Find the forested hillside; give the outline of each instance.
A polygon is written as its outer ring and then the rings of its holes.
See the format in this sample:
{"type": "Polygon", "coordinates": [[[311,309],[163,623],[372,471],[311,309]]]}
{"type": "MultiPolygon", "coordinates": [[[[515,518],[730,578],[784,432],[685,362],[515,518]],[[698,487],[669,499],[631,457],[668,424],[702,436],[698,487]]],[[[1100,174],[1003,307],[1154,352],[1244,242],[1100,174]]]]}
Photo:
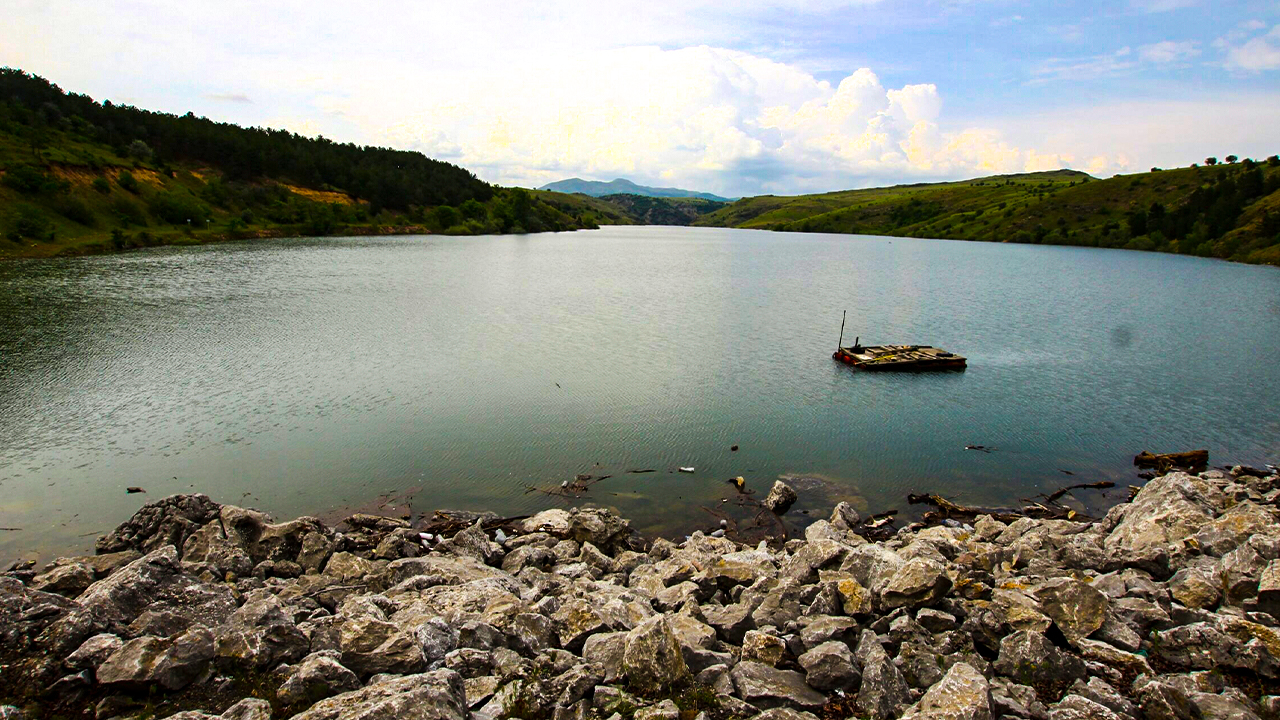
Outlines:
{"type": "Polygon", "coordinates": [[[490,186],[464,169],[417,153],[339,143],[322,138],[307,138],[286,131],[243,127],[202,118],[153,112],[69,93],[43,79],[14,69],[0,67],[0,256],[26,256],[99,251],[166,243],[240,237],[417,232],[460,234],[536,232],[594,227],[607,209],[572,200],[549,204],[541,193],[490,186]]]}
{"type": "Polygon", "coordinates": [[[1205,165],[1097,179],[1076,171],[1061,171],[989,177],[960,182],[913,185],[788,197],[764,196],[744,199],[701,218],[694,224],[807,232],[848,233],[1136,249],[1200,255],[1256,263],[1280,264],[1280,158],[1273,156],[1262,162],[1228,156],[1226,164],[1209,157],[1205,165]]]}

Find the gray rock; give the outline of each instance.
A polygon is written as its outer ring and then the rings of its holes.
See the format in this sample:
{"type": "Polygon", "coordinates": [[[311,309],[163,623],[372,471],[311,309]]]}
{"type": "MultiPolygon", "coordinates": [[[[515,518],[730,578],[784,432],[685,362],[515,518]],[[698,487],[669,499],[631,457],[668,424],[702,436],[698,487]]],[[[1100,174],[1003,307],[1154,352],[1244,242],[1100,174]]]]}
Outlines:
{"type": "Polygon", "coordinates": [[[97,667],[96,676],[99,683],[105,685],[142,686],[149,684],[157,684],[169,690],[181,690],[202,674],[216,655],[213,633],[205,626],[196,626],[181,635],[173,638],[146,636],[126,642],[97,667]]]}
{"type": "Polygon", "coordinates": [[[220,506],[202,494],[175,495],[145,504],[128,520],[106,535],[98,539],[96,546],[98,553],[111,553],[128,550],[149,552],[166,545],[182,547],[186,537],[198,528],[218,516],[220,506]]]}
{"type": "Polygon", "coordinates": [[[281,702],[288,706],[297,707],[307,707],[319,701],[340,693],[357,690],[361,687],[359,679],[353,672],[340,664],[332,651],[310,654],[298,664],[291,668],[288,675],[277,691],[277,696],[281,702]]]}
{"type": "Polygon", "coordinates": [[[1186,540],[1192,537],[1211,521],[1216,511],[1225,502],[1222,494],[1210,481],[1176,471],[1151,480],[1137,494],[1124,512],[1123,518],[1109,534],[1104,543],[1110,556],[1126,566],[1143,568],[1165,577],[1169,572],[1171,558],[1180,558],[1186,555],[1186,540]]]}
{"type": "Polygon", "coordinates": [[[762,504],[776,514],[782,515],[794,504],[797,499],[797,495],[794,489],[780,480],[776,480],[762,504]]]}
{"type": "Polygon", "coordinates": [[[265,591],[257,591],[237,610],[232,614],[226,626],[220,629],[217,641],[217,654],[222,661],[247,668],[258,669],[272,668],[279,664],[293,662],[303,657],[309,648],[309,640],[297,626],[277,597],[265,591]]]}
{"type": "Polygon", "coordinates": [[[991,720],[990,688],[987,680],[979,671],[962,661],[952,666],[943,679],[928,690],[917,704],[903,716],[903,720],[991,720]]]}
{"type": "Polygon", "coordinates": [[[553,614],[552,619],[556,626],[561,647],[573,651],[579,650],[588,637],[594,634],[609,630],[609,622],[599,606],[583,598],[570,598],[553,614]]]}
{"type": "Polygon", "coordinates": [[[63,565],[56,565],[34,577],[30,584],[31,589],[57,594],[73,598],[78,596],[93,583],[95,579],[93,571],[86,565],[82,563],[71,563],[63,565]]]}
{"type": "Polygon", "coordinates": [[[850,530],[861,524],[861,518],[859,513],[847,502],[842,501],[836,504],[833,510],[829,521],[831,525],[839,529],[846,530],[850,530]]]}
{"type": "Polygon", "coordinates": [[[916,621],[927,630],[931,632],[943,632],[954,629],[957,625],[956,617],[943,611],[925,607],[919,610],[916,615],[916,621]]]}
{"type": "Polygon", "coordinates": [[[659,615],[646,620],[627,634],[623,656],[623,671],[632,687],[643,693],[656,694],[664,688],[678,684],[688,679],[690,672],[684,659],[682,650],[666,617],[659,615]]]}
{"type": "Polygon", "coordinates": [[[628,632],[614,632],[612,633],[600,633],[590,636],[584,644],[582,651],[582,657],[586,660],[599,666],[604,670],[604,682],[611,683],[616,681],[622,676],[623,658],[628,632]]]}
{"type": "Polygon", "coordinates": [[[855,707],[872,720],[880,720],[897,717],[901,709],[909,700],[908,686],[898,669],[888,656],[880,642],[872,632],[863,632],[856,654],[862,665],[862,677],[855,707]]]}
{"type": "Polygon", "coordinates": [[[783,640],[770,632],[752,630],[746,633],[743,640],[741,658],[745,660],[753,660],[771,666],[776,666],[786,651],[786,646],[783,640]]]}
{"type": "Polygon", "coordinates": [[[1068,640],[1074,643],[1094,633],[1104,624],[1109,602],[1104,594],[1086,584],[1071,578],[1058,578],[1039,586],[1034,593],[1043,613],[1050,618],[1068,640]]]}
{"type": "Polygon", "coordinates": [[[1096,677],[1090,677],[1087,683],[1078,679],[1071,687],[1069,691],[1071,694],[1081,696],[1106,707],[1116,714],[1132,717],[1136,717],[1140,714],[1137,706],[1122,695],[1113,687],[1100,678],[1096,677]]]}
{"type": "Polygon", "coordinates": [[[76,650],[66,658],[67,666],[76,669],[89,669],[94,670],[123,645],[123,640],[118,636],[111,634],[99,634],[88,639],[76,650]]]}
{"type": "Polygon", "coordinates": [[[1224,694],[1192,693],[1188,697],[1194,709],[1195,717],[1204,720],[1260,720],[1258,716],[1244,699],[1229,696],[1224,694]]]}
{"type": "Polygon", "coordinates": [[[999,656],[993,667],[996,672],[1018,683],[1026,685],[1039,685],[1068,684],[1072,681],[1085,676],[1086,670],[1083,661],[1073,655],[1061,651],[1039,632],[1019,631],[1003,639],[1000,644],[999,656]]]}
{"type": "Polygon", "coordinates": [[[79,607],[52,625],[45,640],[55,654],[68,653],[90,635],[102,632],[122,634],[135,619],[144,612],[170,612],[190,622],[216,627],[224,623],[237,608],[231,589],[222,584],[205,583],[187,572],[178,559],[176,549],[168,544],[120,569],[108,577],[95,583],[78,598],[79,607]]]}
{"type": "Polygon", "coordinates": [[[1191,704],[1185,693],[1180,689],[1149,676],[1140,676],[1134,681],[1132,690],[1134,698],[1148,720],[1189,720],[1193,717],[1191,704]]]}
{"type": "Polygon", "coordinates": [[[478,519],[475,524],[457,533],[451,538],[439,544],[439,549],[444,552],[465,557],[470,557],[487,565],[495,564],[503,559],[504,551],[500,545],[490,540],[482,525],[483,520],[478,519]]]}
{"type": "Polygon", "coordinates": [[[245,698],[234,704],[220,715],[221,720],[271,720],[272,713],[270,704],[265,700],[254,698],[245,698]]]}
{"type": "Polygon", "coordinates": [[[951,588],[952,582],[946,573],[946,568],[938,562],[920,557],[910,559],[895,572],[884,586],[880,596],[882,605],[888,609],[905,606],[916,606],[932,604],[942,598],[951,588]]]}
{"type": "MultiPolygon", "coordinates": [[[[340,625],[338,641],[342,664],[359,675],[368,676],[380,673],[394,673],[407,674],[419,672],[426,668],[428,661],[424,655],[424,646],[415,635],[375,615],[368,615],[350,619],[340,625]]],[[[436,648],[440,660],[445,655],[436,648]]]]}
{"type": "Polygon", "coordinates": [[[828,641],[817,646],[800,656],[796,661],[805,669],[805,680],[812,687],[825,692],[836,690],[851,690],[861,683],[861,675],[852,653],[844,642],[828,641]]]}
{"type": "Polygon", "coordinates": [[[1049,708],[1049,720],[1120,720],[1118,715],[1109,708],[1094,701],[1078,695],[1069,695],[1049,708]]]}
{"type": "Polygon", "coordinates": [[[820,708],[826,701],[825,696],[809,687],[800,673],[778,669],[753,661],[743,661],[732,667],[729,675],[738,697],[757,707],[764,708],[795,706],[806,708],[820,708]]]}
{"type": "Polygon", "coordinates": [[[723,641],[735,645],[741,645],[746,632],[756,626],[752,618],[753,607],[739,602],[724,606],[705,606],[701,609],[708,625],[715,629],[719,638],[723,641]]]}
{"type": "Polygon", "coordinates": [[[634,714],[634,720],[679,720],[680,716],[680,710],[671,699],[666,699],[656,705],[637,710],[634,714]]]}
{"type": "Polygon", "coordinates": [[[909,685],[916,688],[927,689],[943,679],[945,669],[942,658],[930,648],[931,643],[912,641],[903,641],[899,646],[896,661],[903,676],[909,685]]]}
{"type": "Polygon", "coordinates": [[[438,670],[433,672],[411,675],[370,685],[359,690],[343,693],[318,702],[306,711],[294,716],[291,720],[372,720],[376,718],[393,718],[397,720],[469,720],[471,716],[467,702],[464,681],[458,674],[448,670],[438,670]]]}
{"type": "Polygon", "coordinates": [[[1208,567],[1185,567],[1178,570],[1168,582],[1170,593],[1176,601],[1186,607],[1196,609],[1211,609],[1215,607],[1222,595],[1223,579],[1220,572],[1216,568],[1208,567]]]}

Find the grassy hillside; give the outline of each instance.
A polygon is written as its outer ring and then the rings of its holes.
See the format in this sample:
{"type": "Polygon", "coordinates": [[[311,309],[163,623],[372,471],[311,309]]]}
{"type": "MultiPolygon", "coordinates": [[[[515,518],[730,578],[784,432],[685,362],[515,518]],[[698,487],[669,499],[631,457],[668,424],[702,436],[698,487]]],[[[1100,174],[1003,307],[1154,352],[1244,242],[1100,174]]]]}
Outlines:
{"type": "Polygon", "coordinates": [[[180,117],[97,102],[18,71],[0,70],[0,258],[100,252],[160,244],[201,242],[220,239],[309,235],[424,233],[468,234],[538,232],[596,227],[599,220],[615,223],[616,208],[570,200],[547,201],[548,194],[489,186],[461,168],[413,153],[340,144],[279,131],[241,128],[188,115],[180,117]]]}
{"type": "Polygon", "coordinates": [[[615,194],[600,198],[618,208],[637,223],[648,225],[668,225],[685,226],[693,224],[700,217],[724,208],[729,203],[692,197],[678,198],[668,198],[644,196],[631,194],[615,194]]]}
{"type": "Polygon", "coordinates": [[[1072,170],[990,177],[958,182],[900,186],[791,197],[764,196],[743,199],[697,220],[696,225],[756,228],[789,231],[845,233],[1029,243],[1081,245],[1195,254],[1255,263],[1280,264],[1280,159],[1273,157],[1259,164],[1253,161],[1148,172],[1099,180],[1072,170]]]}

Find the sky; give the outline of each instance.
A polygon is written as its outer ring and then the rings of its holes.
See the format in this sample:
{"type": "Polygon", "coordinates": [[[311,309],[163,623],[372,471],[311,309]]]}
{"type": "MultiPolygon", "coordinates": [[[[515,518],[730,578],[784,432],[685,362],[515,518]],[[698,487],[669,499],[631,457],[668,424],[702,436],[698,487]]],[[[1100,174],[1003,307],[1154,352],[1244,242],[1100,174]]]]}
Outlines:
{"type": "Polygon", "coordinates": [[[1070,167],[1101,177],[1199,162],[1208,156],[1264,157],[1280,152],[1280,2],[1194,0],[920,0],[690,0],[387,2],[278,1],[7,0],[0,28],[0,65],[21,68],[96,99],[351,142],[413,150],[466,167],[487,182],[532,187],[570,177],[631,180],[734,196],[812,192],[1070,167]]]}

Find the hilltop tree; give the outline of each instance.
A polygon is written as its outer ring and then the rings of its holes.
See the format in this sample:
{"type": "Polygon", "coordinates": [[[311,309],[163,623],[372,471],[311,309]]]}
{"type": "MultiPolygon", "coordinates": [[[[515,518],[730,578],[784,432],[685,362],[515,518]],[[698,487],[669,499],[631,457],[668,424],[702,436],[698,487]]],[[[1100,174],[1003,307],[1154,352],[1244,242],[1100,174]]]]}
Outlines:
{"type": "Polygon", "coordinates": [[[1235,155],[1228,155],[1225,159],[1228,164],[1234,164],[1239,158],[1235,155]]]}
{"type": "Polygon", "coordinates": [[[1211,166],[1218,165],[1218,158],[1210,156],[1205,159],[1205,164],[1211,166]]]}

